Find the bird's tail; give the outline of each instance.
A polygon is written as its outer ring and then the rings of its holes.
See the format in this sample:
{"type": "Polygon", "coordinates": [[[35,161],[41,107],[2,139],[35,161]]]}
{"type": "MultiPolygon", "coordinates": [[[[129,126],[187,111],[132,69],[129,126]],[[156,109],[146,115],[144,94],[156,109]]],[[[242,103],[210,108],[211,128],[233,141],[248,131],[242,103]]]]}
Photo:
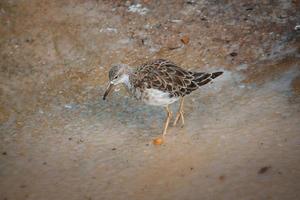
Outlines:
{"type": "Polygon", "coordinates": [[[218,77],[224,73],[220,71],[217,71],[219,72],[209,73],[197,72],[193,74],[194,78],[194,80],[193,80],[199,87],[204,85],[210,82],[214,79],[218,77]]]}

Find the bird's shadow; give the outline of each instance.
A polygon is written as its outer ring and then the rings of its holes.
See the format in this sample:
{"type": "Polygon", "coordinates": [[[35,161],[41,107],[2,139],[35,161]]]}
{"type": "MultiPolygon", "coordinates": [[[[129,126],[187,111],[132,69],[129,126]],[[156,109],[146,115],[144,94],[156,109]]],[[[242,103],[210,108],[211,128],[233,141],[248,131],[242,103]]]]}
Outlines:
{"type": "Polygon", "coordinates": [[[139,129],[147,129],[162,128],[164,120],[165,120],[166,114],[164,107],[150,106],[144,104],[138,101],[133,98],[116,93],[113,93],[107,100],[100,99],[97,101],[87,103],[87,111],[96,117],[100,121],[104,122],[108,119],[122,124],[128,128],[139,129]]]}

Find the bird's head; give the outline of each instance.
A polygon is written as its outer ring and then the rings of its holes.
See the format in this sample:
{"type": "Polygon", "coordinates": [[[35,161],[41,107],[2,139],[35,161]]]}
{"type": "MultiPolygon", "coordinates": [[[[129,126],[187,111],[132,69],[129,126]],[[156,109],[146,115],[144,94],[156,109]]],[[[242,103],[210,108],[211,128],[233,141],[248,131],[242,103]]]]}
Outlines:
{"type": "Polygon", "coordinates": [[[130,69],[129,69],[128,65],[122,64],[115,64],[117,65],[112,65],[111,69],[109,71],[109,82],[105,92],[103,96],[103,100],[105,100],[107,96],[112,91],[115,86],[120,84],[128,82],[129,78],[129,73],[130,69]]]}

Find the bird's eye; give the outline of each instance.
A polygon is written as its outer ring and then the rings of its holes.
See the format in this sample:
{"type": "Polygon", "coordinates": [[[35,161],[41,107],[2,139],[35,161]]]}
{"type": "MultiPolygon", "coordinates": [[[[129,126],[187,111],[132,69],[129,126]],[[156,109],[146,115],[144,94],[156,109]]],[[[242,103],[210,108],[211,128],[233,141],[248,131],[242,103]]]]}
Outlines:
{"type": "Polygon", "coordinates": [[[116,79],[120,76],[117,75],[113,78],[116,79]]]}

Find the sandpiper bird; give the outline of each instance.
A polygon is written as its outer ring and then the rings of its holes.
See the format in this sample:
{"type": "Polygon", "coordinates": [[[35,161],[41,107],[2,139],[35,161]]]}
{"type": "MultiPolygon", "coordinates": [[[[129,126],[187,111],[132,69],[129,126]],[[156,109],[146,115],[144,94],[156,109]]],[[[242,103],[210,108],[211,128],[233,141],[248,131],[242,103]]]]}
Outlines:
{"type": "Polygon", "coordinates": [[[129,93],[137,99],[142,101],[147,104],[166,107],[167,115],[162,134],[163,136],[166,134],[172,114],[168,106],[180,99],[180,105],[173,124],[175,126],[180,118],[183,126],[184,124],[184,116],[183,107],[184,97],[200,87],[210,82],[217,77],[224,73],[222,72],[207,73],[203,72],[194,72],[183,69],[169,60],[159,59],[143,64],[135,70],[126,65],[122,64],[112,66],[109,72],[109,83],[102,100],[105,100],[107,96],[113,88],[115,86],[119,84],[123,84],[129,93]]]}

